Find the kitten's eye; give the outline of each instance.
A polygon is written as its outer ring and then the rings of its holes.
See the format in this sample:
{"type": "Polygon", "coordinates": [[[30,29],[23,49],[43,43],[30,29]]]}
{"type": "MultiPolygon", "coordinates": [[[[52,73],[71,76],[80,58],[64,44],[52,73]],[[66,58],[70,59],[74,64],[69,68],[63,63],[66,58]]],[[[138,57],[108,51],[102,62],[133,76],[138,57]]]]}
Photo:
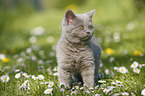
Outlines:
{"type": "Polygon", "coordinates": [[[92,30],[93,28],[93,26],[89,26],[89,30],[92,30]]]}
{"type": "Polygon", "coordinates": [[[81,25],[79,28],[79,30],[83,30],[85,28],[81,25]]]}

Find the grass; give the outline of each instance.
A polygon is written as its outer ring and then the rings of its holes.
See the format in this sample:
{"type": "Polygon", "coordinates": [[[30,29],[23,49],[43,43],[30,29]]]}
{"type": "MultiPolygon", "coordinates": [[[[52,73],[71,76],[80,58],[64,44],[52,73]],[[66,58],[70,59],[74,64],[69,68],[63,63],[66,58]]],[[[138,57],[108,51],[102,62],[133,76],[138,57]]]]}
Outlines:
{"type": "MultiPolygon", "coordinates": [[[[100,73],[103,73],[105,77],[103,78],[100,77],[99,80],[105,80],[106,82],[102,84],[98,82],[99,88],[93,89],[94,93],[90,88],[86,93],[86,90],[78,90],[77,86],[70,90],[65,89],[65,92],[60,91],[58,80],[58,76],[54,76],[57,71],[53,71],[57,64],[55,56],[55,46],[61,34],[61,21],[63,17],[65,10],[54,10],[38,12],[31,12],[28,14],[24,14],[22,11],[20,15],[18,11],[14,10],[10,12],[3,12],[1,9],[0,14],[1,18],[0,25],[1,32],[0,33],[0,54],[7,56],[4,58],[8,58],[8,61],[4,62],[3,60],[0,60],[0,76],[8,74],[10,78],[9,82],[4,82],[0,81],[0,95],[4,96],[8,96],[12,94],[13,96],[20,95],[44,95],[44,90],[48,89],[47,82],[51,81],[54,82],[53,91],[51,92],[54,96],[69,95],[73,92],[79,96],[81,96],[85,94],[89,95],[89,94],[93,95],[97,94],[106,95],[112,95],[116,93],[124,94],[121,92],[127,92],[130,96],[133,92],[136,96],[141,95],[141,91],[145,88],[145,71],[145,67],[140,68],[140,74],[135,73],[131,67],[130,67],[133,62],[136,61],[140,64],[145,64],[145,56],[140,54],[145,54],[144,47],[145,49],[145,35],[144,30],[145,22],[144,13],[139,13],[135,10],[135,6],[129,5],[129,0],[128,1],[128,6],[124,3],[120,1],[113,2],[119,6],[118,8],[117,5],[112,6],[112,3],[108,3],[106,6],[102,7],[104,3],[100,2],[96,8],[96,13],[93,18],[95,29],[95,36],[98,38],[102,48],[102,56],[101,58],[103,65],[100,69],[100,73]],[[34,34],[32,35],[29,33],[35,28],[37,27],[40,26],[45,30],[44,34],[35,36],[34,34]],[[129,72],[125,73],[121,73],[114,69],[114,67],[120,67],[125,66],[129,72]],[[41,80],[33,80],[32,75],[38,76],[39,75],[43,75],[45,79],[41,80]],[[113,77],[108,76],[105,72],[106,69],[112,70],[114,74],[113,77]],[[20,86],[27,80],[29,80],[29,84],[19,90],[20,86]],[[34,43],[30,43],[29,39],[33,36],[38,40],[34,43]],[[108,86],[113,86],[116,88],[110,90],[107,94],[105,90],[109,89],[108,86]],[[110,83],[116,82],[116,79],[124,83],[122,83],[116,85],[110,83]],[[114,53],[106,53],[106,48],[110,48],[114,53]],[[21,78],[15,78],[16,73],[21,73],[21,78]],[[28,76],[30,75],[30,77],[25,76],[22,76],[23,73],[27,73],[28,76]],[[20,70],[19,72],[15,72],[16,68],[20,70]],[[49,68],[52,72],[47,72],[49,68]],[[136,51],[138,54],[133,53],[136,51]],[[106,13],[106,8],[108,10],[106,13]],[[30,87],[30,89],[27,88],[30,87]]],[[[80,7],[79,11],[75,13],[82,13],[90,10],[83,7],[87,5],[85,5],[80,7]]],[[[96,5],[93,4],[92,7],[96,5]]]]}

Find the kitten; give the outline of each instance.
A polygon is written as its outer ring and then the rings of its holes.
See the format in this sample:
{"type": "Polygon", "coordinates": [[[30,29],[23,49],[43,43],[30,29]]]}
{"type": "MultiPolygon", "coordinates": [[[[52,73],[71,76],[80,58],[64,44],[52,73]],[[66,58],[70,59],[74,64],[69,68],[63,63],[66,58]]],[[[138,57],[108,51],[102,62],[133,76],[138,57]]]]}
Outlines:
{"type": "Polygon", "coordinates": [[[98,75],[100,62],[101,50],[100,46],[96,39],[93,35],[94,31],[94,27],[92,21],[92,17],[95,11],[96,10],[91,10],[90,12],[83,14],[74,14],[72,10],[70,9],[68,9],[65,14],[62,23],[62,34],[60,39],[58,42],[56,50],[56,53],[58,65],[58,70],[59,82],[60,84],[64,83],[67,87],[71,87],[71,83],[72,77],[79,82],[79,81],[83,81],[83,83],[91,87],[95,86],[94,85],[94,83],[98,75]]]}

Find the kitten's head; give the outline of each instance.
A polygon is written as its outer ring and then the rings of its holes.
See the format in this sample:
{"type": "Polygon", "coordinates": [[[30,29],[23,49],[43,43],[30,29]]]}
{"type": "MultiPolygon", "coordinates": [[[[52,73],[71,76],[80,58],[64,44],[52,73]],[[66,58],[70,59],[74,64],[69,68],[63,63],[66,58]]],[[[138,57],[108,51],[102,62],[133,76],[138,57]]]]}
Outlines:
{"type": "Polygon", "coordinates": [[[72,10],[70,9],[68,9],[65,14],[62,22],[62,31],[63,29],[62,33],[63,31],[62,35],[69,41],[73,43],[75,43],[88,42],[91,38],[93,35],[94,31],[94,27],[92,21],[92,17],[95,11],[95,9],[90,11],[90,12],[83,14],[74,14],[72,10]]]}

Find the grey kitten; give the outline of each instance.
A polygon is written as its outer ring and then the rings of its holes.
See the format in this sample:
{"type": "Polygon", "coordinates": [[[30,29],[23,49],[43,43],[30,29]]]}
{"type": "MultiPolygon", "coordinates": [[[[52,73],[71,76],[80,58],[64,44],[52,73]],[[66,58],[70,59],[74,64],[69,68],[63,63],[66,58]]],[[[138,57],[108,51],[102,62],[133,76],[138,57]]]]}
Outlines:
{"type": "Polygon", "coordinates": [[[83,81],[83,83],[91,87],[95,86],[94,85],[94,82],[96,79],[98,75],[100,62],[101,50],[100,46],[96,39],[93,35],[94,31],[94,27],[92,21],[92,17],[95,11],[96,10],[91,10],[90,12],[83,14],[74,14],[72,10],[70,9],[68,9],[65,14],[62,23],[62,34],[60,39],[57,45],[56,52],[57,59],[58,65],[58,69],[59,83],[62,84],[62,83],[66,85],[67,87],[71,87],[71,83],[72,77],[79,82],[79,81],[83,81]]]}

